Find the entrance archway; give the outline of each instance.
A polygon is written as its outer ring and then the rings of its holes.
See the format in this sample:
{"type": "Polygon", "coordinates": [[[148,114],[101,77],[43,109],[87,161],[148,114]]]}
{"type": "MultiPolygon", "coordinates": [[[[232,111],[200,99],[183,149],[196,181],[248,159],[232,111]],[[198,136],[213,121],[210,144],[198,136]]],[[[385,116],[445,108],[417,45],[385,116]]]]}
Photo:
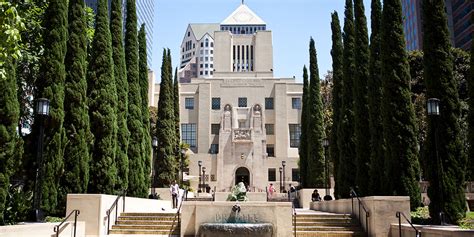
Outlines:
{"type": "Polygon", "coordinates": [[[237,169],[235,173],[235,184],[240,183],[238,182],[243,182],[246,186],[250,185],[250,173],[248,169],[244,167],[241,167],[237,169]]]}

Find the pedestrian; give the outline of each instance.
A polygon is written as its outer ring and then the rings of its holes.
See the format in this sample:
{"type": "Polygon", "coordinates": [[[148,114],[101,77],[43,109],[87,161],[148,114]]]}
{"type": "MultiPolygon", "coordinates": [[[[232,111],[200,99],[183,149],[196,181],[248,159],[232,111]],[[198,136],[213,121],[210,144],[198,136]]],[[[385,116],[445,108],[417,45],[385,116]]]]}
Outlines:
{"type": "Polygon", "coordinates": [[[317,201],[321,201],[321,199],[320,194],[319,194],[317,189],[315,189],[312,194],[312,200],[313,202],[317,201]]]}
{"type": "Polygon", "coordinates": [[[170,193],[171,193],[173,209],[176,209],[178,205],[178,200],[179,186],[176,182],[176,180],[174,180],[170,187],[170,193]]]}
{"type": "Polygon", "coordinates": [[[273,195],[275,191],[275,189],[272,183],[270,183],[268,189],[268,198],[271,198],[273,195]]]}

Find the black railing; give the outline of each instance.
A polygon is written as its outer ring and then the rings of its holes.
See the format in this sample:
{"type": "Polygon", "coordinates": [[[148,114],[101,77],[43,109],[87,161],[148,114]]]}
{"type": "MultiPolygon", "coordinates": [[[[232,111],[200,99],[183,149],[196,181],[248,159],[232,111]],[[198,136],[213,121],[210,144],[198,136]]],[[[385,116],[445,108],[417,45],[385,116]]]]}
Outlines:
{"type": "Polygon", "coordinates": [[[368,234],[369,232],[369,221],[370,213],[361,200],[356,193],[352,187],[350,190],[351,201],[352,205],[352,215],[355,216],[354,209],[354,199],[355,197],[358,202],[358,216],[359,220],[361,223],[362,225],[361,212],[361,206],[362,208],[362,209],[365,213],[365,219],[366,217],[365,224],[365,229],[368,234]]]}
{"type": "Polygon", "coordinates": [[[118,206],[117,206],[120,199],[121,198],[123,198],[123,203],[122,212],[125,212],[125,197],[126,193],[127,189],[123,190],[121,194],[117,196],[117,197],[110,208],[106,211],[107,219],[107,235],[109,235],[110,229],[110,215],[115,209],[115,219],[114,223],[117,224],[118,210],[118,206]]]}
{"type": "Polygon", "coordinates": [[[54,227],[54,232],[56,233],[56,237],[59,237],[60,232],[60,228],[74,213],[74,228],[73,237],[76,237],[77,221],[77,217],[80,213],[80,211],[78,210],[74,210],[69,213],[69,214],[61,223],[55,226],[54,227]]]}
{"type": "Polygon", "coordinates": [[[398,218],[399,222],[399,236],[402,237],[401,222],[401,217],[403,216],[404,218],[411,226],[415,231],[416,237],[421,237],[421,233],[409,220],[405,215],[403,212],[396,212],[396,217],[398,218]]]}

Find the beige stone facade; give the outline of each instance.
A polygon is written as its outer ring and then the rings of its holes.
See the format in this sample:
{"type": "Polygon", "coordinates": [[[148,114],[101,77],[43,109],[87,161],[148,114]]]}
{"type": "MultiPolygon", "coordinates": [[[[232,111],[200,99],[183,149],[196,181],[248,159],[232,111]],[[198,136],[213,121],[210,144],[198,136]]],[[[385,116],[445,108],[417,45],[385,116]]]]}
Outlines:
{"type": "MultiPolygon", "coordinates": [[[[271,182],[278,192],[280,188],[280,178],[287,188],[290,183],[297,184],[299,173],[297,164],[300,130],[302,83],[296,83],[294,78],[273,78],[273,58],[272,35],[262,20],[245,5],[240,5],[227,19],[220,24],[220,30],[206,34],[200,33],[205,36],[212,36],[213,47],[213,56],[212,77],[194,77],[187,83],[180,83],[180,104],[181,140],[191,146],[189,172],[193,188],[197,190],[202,176],[206,187],[220,191],[227,191],[238,182],[242,181],[248,185],[251,191],[264,191],[271,182]]],[[[181,63],[181,75],[192,66],[181,63]]],[[[183,46],[190,45],[185,42],[192,29],[188,26],[183,46]]],[[[197,63],[197,67],[200,68],[199,57],[188,61],[197,63]]],[[[185,47],[182,51],[185,59],[189,54],[185,47]]]]}

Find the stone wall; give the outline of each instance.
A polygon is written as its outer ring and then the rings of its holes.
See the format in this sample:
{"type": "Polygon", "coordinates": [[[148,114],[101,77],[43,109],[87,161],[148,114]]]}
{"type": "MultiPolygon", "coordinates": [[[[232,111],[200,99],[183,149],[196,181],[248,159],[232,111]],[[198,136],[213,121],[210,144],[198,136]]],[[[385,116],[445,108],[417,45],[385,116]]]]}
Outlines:
{"type": "MultiPolygon", "coordinates": [[[[470,237],[474,236],[474,230],[470,230],[460,229],[456,226],[428,226],[414,225],[420,232],[422,237],[470,237]]],[[[415,236],[415,230],[408,224],[402,224],[401,228],[402,236],[415,236]]],[[[390,231],[390,237],[399,237],[399,224],[392,224],[390,231]]]]}

